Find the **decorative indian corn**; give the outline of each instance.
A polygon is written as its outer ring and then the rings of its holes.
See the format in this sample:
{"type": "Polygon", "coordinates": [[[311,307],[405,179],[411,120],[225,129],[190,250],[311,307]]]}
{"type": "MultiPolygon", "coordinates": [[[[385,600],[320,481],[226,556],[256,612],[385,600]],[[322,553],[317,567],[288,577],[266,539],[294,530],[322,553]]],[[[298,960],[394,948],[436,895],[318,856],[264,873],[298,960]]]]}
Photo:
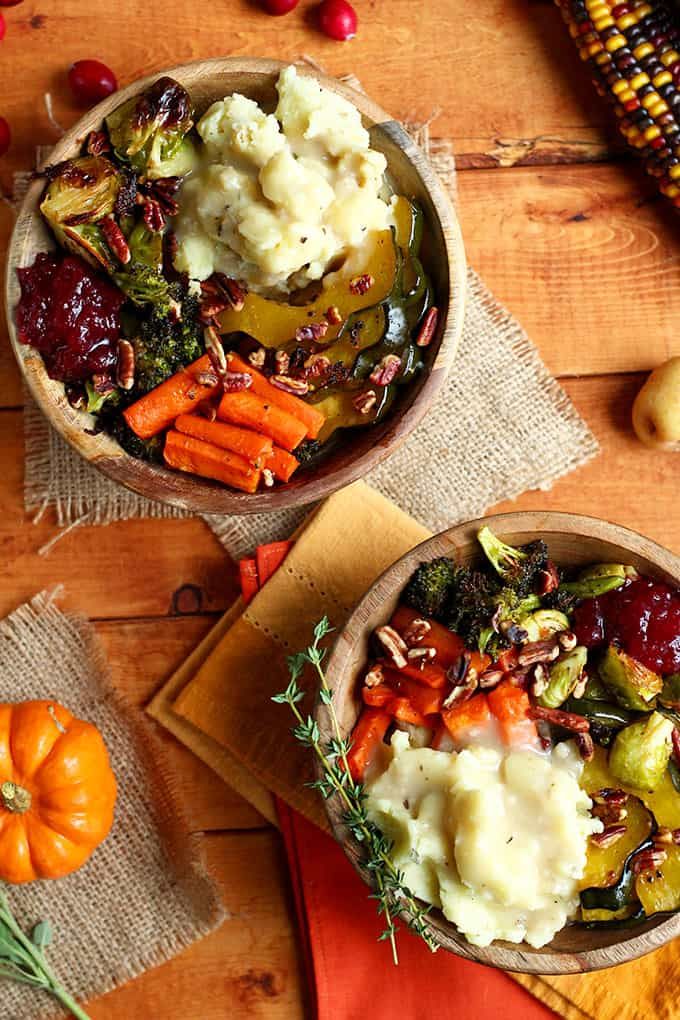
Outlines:
{"type": "Polygon", "coordinates": [[[680,208],[680,33],[673,15],[665,3],[634,0],[622,3],[605,0],[555,0],[583,59],[590,68],[597,91],[613,104],[621,132],[629,144],[641,154],[648,172],[659,179],[660,191],[680,208]]]}

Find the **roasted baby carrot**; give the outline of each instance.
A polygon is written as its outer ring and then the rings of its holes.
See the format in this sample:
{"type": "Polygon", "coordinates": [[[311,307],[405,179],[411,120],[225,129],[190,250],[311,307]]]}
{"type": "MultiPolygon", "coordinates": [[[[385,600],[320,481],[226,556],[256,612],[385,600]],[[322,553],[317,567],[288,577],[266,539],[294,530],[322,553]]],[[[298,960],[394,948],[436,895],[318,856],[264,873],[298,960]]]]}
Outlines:
{"type": "Polygon", "coordinates": [[[164,459],[168,465],[179,470],[220,481],[242,491],[252,493],[256,491],[261,475],[260,469],[256,469],[244,458],[232,452],[170,429],[166,436],[164,451],[164,459]]]}
{"type": "Polygon", "coordinates": [[[325,416],[316,408],[295,395],[280,389],[268,381],[266,377],[255,369],[233,352],[229,352],[227,356],[228,366],[230,371],[249,374],[252,378],[251,391],[292,415],[305,424],[307,438],[313,439],[317,438],[325,421],[325,416]]]}
{"type": "Polygon", "coordinates": [[[442,711],[442,719],[451,737],[458,743],[464,743],[472,731],[485,727],[493,720],[487,696],[480,692],[461,704],[442,711]]]}
{"type": "Polygon", "coordinates": [[[440,713],[445,696],[443,690],[424,686],[409,677],[403,676],[402,672],[390,671],[386,677],[388,684],[393,685],[399,695],[406,698],[412,707],[423,716],[440,713]]]}
{"type": "Polygon", "coordinates": [[[176,430],[238,454],[256,466],[261,468],[266,467],[275,445],[270,438],[247,429],[221,422],[211,422],[197,415],[180,415],[173,424],[176,430]]]}
{"type": "Polygon", "coordinates": [[[261,545],[256,550],[256,559],[259,581],[260,585],[264,585],[269,578],[277,571],[285,559],[293,544],[293,541],[279,541],[261,545]]]}
{"type": "MultiPolygon", "coordinates": [[[[434,620],[429,619],[430,630],[420,644],[436,648],[436,655],[435,662],[445,669],[454,664],[466,649],[464,641],[456,634],[434,620]]],[[[401,635],[414,620],[423,617],[416,611],[408,606],[399,605],[392,617],[391,624],[401,635]]],[[[468,650],[470,655],[470,666],[480,673],[491,663],[490,657],[473,650],[468,650]]]]}
{"type": "Polygon", "coordinates": [[[209,383],[198,381],[203,372],[210,378],[214,378],[209,357],[205,355],[146,394],[124,411],[123,415],[130,428],[142,439],[151,438],[170,425],[179,416],[192,410],[203,400],[217,392],[220,383],[209,383]]]}
{"type": "Polygon", "coordinates": [[[531,706],[529,697],[526,691],[514,685],[509,680],[504,680],[488,694],[488,698],[490,709],[498,721],[504,743],[509,746],[535,746],[538,742],[538,736],[535,723],[529,716],[531,706]]]}
{"type": "Polygon", "coordinates": [[[347,755],[347,761],[350,773],[357,782],[362,780],[367,768],[374,759],[382,743],[386,732],[392,721],[392,716],[388,713],[379,709],[365,708],[361,714],[352,734],[350,750],[347,755]]]}
{"type": "Polygon", "coordinates": [[[302,422],[276,405],[269,402],[261,396],[249,390],[225,393],[218,407],[218,416],[221,420],[253,429],[273,439],[276,444],[290,451],[294,449],[306,437],[306,427],[302,422]]]}
{"type": "Polygon", "coordinates": [[[274,446],[272,452],[266,460],[263,466],[271,470],[276,480],[284,482],[288,481],[299,465],[299,462],[292,454],[278,446],[274,446]]]}
{"type": "Polygon", "coordinates": [[[259,590],[259,582],[256,562],[254,558],[245,558],[239,561],[239,572],[241,592],[244,603],[247,605],[259,590]]]}

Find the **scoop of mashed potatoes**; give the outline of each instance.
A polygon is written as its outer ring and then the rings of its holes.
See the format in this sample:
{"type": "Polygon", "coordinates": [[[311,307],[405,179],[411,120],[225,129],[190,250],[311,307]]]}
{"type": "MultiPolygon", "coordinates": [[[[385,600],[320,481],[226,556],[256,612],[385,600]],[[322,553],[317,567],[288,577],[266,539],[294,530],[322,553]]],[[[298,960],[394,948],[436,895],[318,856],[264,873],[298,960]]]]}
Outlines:
{"type": "Polygon", "coordinates": [[[286,293],[322,278],[331,264],[362,246],[369,232],[384,230],[392,224],[391,206],[384,198],[385,156],[371,149],[359,112],[344,99],[320,87],[312,77],[299,76],[292,65],[281,72],[277,85],[279,100],[275,114],[266,114],[255,101],[237,93],[213,104],[196,126],[204,144],[205,166],[183,186],[179,214],[174,225],[178,243],[175,265],[195,280],[204,280],[217,270],[245,282],[255,291],[286,293]]]}
{"type": "Polygon", "coordinates": [[[396,732],[392,740],[392,759],[383,774],[369,784],[367,805],[370,817],[394,843],[393,856],[412,893],[440,908],[472,944],[485,946],[498,938],[539,947],[547,943],[578,908],[578,882],[585,871],[588,836],[602,829],[602,823],[589,815],[591,800],[578,784],[582,763],[573,749],[562,743],[547,756],[526,750],[508,751],[492,747],[472,746],[456,754],[410,747],[407,734],[396,732]]]}

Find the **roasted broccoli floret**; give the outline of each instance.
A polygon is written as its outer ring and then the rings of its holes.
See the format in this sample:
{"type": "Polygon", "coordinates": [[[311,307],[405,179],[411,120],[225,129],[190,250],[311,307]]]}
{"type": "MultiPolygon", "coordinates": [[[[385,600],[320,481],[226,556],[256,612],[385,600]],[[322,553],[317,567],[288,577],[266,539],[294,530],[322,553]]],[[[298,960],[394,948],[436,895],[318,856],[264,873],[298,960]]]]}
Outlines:
{"type": "Polygon", "coordinates": [[[494,644],[507,643],[497,634],[492,622],[498,606],[499,590],[497,583],[482,573],[469,568],[459,567],[451,587],[444,621],[449,628],[463,638],[469,647],[487,647],[493,638],[494,644]]]}
{"type": "Polygon", "coordinates": [[[301,466],[305,466],[313,462],[320,454],[322,450],[323,444],[317,440],[305,440],[295,449],[294,454],[301,466]]]}
{"type": "Polygon", "coordinates": [[[165,314],[169,313],[172,301],[168,282],[159,270],[142,262],[132,260],[122,270],[112,274],[115,283],[126,296],[137,306],[152,305],[165,314]]]}
{"type": "Polygon", "coordinates": [[[478,539],[488,560],[504,583],[514,589],[521,598],[529,595],[535,587],[538,573],[546,568],[548,560],[548,551],[545,542],[537,540],[518,548],[512,547],[501,540],[486,526],[478,532],[478,539]]]}
{"type": "Polygon", "coordinates": [[[404,602],[425,616],[437,619],[442,619],[450,602],[453,589],[457,588],[456,579],[463,568],[458,568],[450,558],[441,557],[428,562],[420,564],[412,576],[404,592],[404,602]]]}
{"type": "Polygon", "coordinates": [[[186,294],[182,296],[178,285],[172,284],[169,288],[170,297],[179,307],[179,319],[166,311],[164,303],[152,306],[139,325],[137,333],[132,342],[135,350],[135,397],[156,387],[181,368],[199,358],[204,350],[201,327],[198,321],[198,304],[195,298],[186,294]]]}
{"type": "Polygon", "coordinates": [[[579,600],[575,594],[560,587],[547,594],[542,597],[542,604],[547,608],[557,610],[568,615],[572,613],[576,604],[579,600]]]}
{"type": "Polygon", "coordinates": [[[98,392],[91,380],[87,380],[85,384],[86,401],[85,410],[94,415],[98,415],[106,403],[115,406],[119,403],[120,397],[120,391],[112,385],[110,389],[102,393],[98,392]]]}

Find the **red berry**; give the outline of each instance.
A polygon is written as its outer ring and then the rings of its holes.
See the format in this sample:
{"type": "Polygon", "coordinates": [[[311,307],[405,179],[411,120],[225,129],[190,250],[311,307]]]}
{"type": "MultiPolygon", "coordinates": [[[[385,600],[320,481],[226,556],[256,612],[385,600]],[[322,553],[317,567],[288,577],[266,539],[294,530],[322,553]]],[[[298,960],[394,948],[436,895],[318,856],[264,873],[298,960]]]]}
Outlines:
{"type": "Polygon", "coordinates": [[[0,42],[4,38],[6,31],[6,25],[5,18],[0,11],[0,42]]]}
{"type": "Polygon", "coordinates": [[[266,12],[271,15],[278,16],[287,14],[297,6],[299,0],[263,0],[263,6],[266,12]]]}
{"type": "Polygon", "coordinates": [[[116,78],[111,69],[104,64],[96,60],[85,59],[75,62],[68,71],[68,81],[76,101],[81,105],[90,106],[99,102],[117,90],[118,86],[116,78]]]}
{"type": "Polygon", "coordinates": [[[11,142],[11,133],[9,125],[7,121],[4,117],[0,116],[0,156],[3,156],[9,149],[11,142]]]}
{"type": "Polygon", "coordinates": [[[350,39],[356,34],[357,26],[357,16],[353,7],[345,0],[323,0],[318,11],[320,29],[329,37],[339,41],[345,41],[350,39]]]}
{"type": "Polygon", "coordinates": [[[15,6],[22,2],[22,0],[0,0],[0,7],[10,7],[15,6]]]}

